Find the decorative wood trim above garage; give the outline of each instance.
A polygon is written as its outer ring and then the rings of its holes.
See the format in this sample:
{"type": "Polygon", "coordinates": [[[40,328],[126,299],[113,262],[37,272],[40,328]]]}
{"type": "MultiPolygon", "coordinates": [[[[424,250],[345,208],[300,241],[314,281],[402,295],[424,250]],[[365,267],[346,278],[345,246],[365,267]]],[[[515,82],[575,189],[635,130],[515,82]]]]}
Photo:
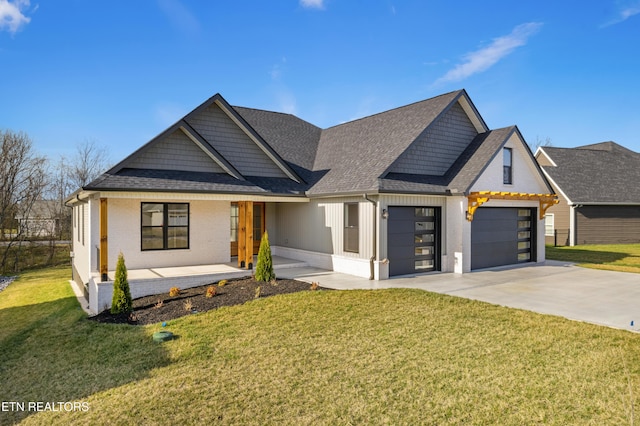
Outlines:
{"type": "Polygon", "coordinates": [[[493,199],[510,200],[514,200],[539,201],[540,204],[539,217],[542,221],[547,209],[553,205],[559,202],[556,194],[543,194],[527,193],[507,192],[485,191],[477,191],[469,194],[468,199],[469,203],[466,217],[468,221],[472,221],[475,212],[477,208],[493,199]]]}

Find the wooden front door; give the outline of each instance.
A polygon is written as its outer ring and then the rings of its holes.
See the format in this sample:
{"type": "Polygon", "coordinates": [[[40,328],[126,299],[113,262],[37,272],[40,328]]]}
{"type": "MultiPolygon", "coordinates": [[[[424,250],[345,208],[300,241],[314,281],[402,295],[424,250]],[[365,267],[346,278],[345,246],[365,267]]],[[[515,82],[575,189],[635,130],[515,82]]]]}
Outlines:
{"type": "MultiPolygon", "coordinates": [[[[265,230],[265,203],[255,202],[253,204],[253,254],[256,255],[258,254],[261,238],[265,230]]],[[[232,257],[238,255],[238,236],[239,210],[238,203],[231,203],[231,211],[230,215],[231,221],[230,247],[231,255],[232,257]]]]}

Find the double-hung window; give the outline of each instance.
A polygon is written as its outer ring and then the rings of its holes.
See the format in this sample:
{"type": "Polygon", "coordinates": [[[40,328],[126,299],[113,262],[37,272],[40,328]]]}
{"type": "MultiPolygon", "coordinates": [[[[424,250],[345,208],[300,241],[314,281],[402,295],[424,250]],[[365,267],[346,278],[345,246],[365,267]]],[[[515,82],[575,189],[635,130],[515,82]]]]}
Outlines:
{"type": "Polygon", "coordinates": [[[554,224],[554,214],[545,214],[545,236],[554,236],[555,225],[554,224]]]}
{"type": "Polygon", "coordinates": [[[141,208],[141,250],[156,250],[185,249],[189,248],[189,203],[142,203],[141,208]]]}
{"type": "Polygon", "coordinates": [[[512,148],[503,148],[503,184],[513,184],[512,167],[512,148]]]}

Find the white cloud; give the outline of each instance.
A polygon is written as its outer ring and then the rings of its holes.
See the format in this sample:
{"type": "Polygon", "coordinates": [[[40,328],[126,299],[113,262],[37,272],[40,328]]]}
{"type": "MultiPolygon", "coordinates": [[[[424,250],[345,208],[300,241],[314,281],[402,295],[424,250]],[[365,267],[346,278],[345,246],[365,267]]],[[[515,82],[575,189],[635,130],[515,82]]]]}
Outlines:
{"type": "Polygon", "coordinates": [[[323,9],[324,7],[324,0],[300,0],[300,5],[306,8],[310,8],[323,9]]]}
{"type": "Polygon", "coordinates": [[[274,80],[280,80],[283,74],[284,70],[284,64],[285,66],[287,60],[286,57],[283,57],[280,63],[277,63],[273,65],[270,71],[270,75],[273,81],[274,80]]]}
{"type": "Polygon", "coordinates": [[[611,20],[601,25],[600,28],[604,28],[610,26],[623,22],[635,15],[640,14],[640,2],[636,1],[626,5],[618,11],[617,16],[611,20]]]}
{"type": "Polygon", "coordinates": [[[543,24],[534,22],[518,25],[510,34],[494,39],[488,46],[464,55],[464,62],[457,65],[434,83],[434,85],[446,82],[453,82],[463,80],[474,74],[485,71],[495,64],[503,58],[511,53],[518,47],[525,45],[529,37],[537,33],[543,24]]]}
{"type": "Polygon", "coordinates": [[[158,4],[160,8],[167,17],[172,25],[178,30],[184,34],[189,35],[196,35],[200,30],[200,24],[198,20],[192,12],[178,0],[158,0],[158,4]]]}
{"type": "Polygon", "coordinates": [[[23,11],[30,6],[30,0],[16,0],[12,2],[8,0],[0,0],[0,31],[5,30],[13,34],[14,34],[24,26],[30,22],[31,18],[26,16],[23,11]]]}

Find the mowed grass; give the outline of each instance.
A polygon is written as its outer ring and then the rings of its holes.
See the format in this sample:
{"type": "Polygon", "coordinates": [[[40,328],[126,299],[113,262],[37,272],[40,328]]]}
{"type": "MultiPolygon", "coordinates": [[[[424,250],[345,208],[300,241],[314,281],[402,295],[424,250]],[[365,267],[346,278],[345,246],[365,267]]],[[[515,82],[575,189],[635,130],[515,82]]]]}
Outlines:
{"type": "Polygon", "coordinates": [[[629,272],[640,273],[640,244],[621,244],[617,245],[585,245],[560,247],[546,246],[546,258],[554,260],[574,262],[584,267],[625,272],[629,272]]]}
{"type": "Polygon", "coordinates": [[[51,269],[25,274],[0,295],[0,401],[88,401],[89,411],[28,413],[0,412],[0,424],[112,424],[116,425],[237,424],[259,425],[270,424],[492,424],[511,425],[534,424],[632,424],[640,407],[640,335],[418,290],[317,291],[278,296],[171,321],[166,328],[179,336],[176,340],[154,345],[151,336],[161,325],[141,327],[105,325],[86,321],[67,284],[68,269],[51,269]]]}

